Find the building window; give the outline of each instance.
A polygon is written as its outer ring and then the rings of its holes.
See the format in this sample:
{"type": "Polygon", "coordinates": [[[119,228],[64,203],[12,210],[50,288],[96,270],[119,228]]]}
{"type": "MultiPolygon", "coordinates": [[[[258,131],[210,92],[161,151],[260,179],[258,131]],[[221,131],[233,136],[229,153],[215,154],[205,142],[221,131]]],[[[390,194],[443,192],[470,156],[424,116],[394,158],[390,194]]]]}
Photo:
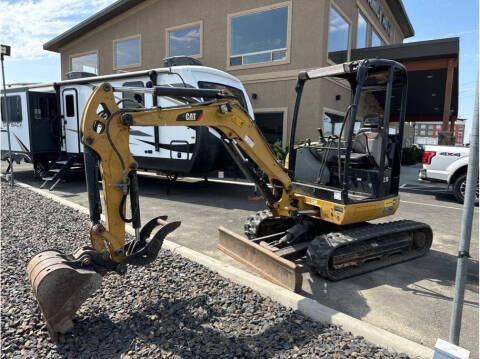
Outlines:
{"type": "Polygon", "coordinates": [[[358,16],[357,37],[357,48],[363,48],[367,47],[368,23],[362,14],[359,12],[358,16]]]}
{"type": "Polygon", "coordinates": [[[6,117],[4,116],[5,112],[5,97],[1,96],[1,106],[2,122],[6,123],[6,118],[8,118],[10,123],[22,123],[22,113],[21,98],[18,94],[14,96],[7,96],[7,108],[8,112],[6,117]]]}
{"type": "Polygon", "coordinates": [[[332,6],[330,8],[329,39],[328,37],[328,59],[335,63],[342,63],[348,60],[349,37],[350,35],[350,25],[344,17],[332,6]]]}
{"type": "Polygon", "coordinates": [[[433,137],[433,125],[427,125],[427,136],[432,137],[433,137]]]}
{"type": "Polygon", "coordinates": [[[373,30],[372,29],[372,33],[371,46],[373,47],[382,46],[382,41],[377,33],[373,30]]]}
{"type": "Polygon", "coordinates": [[[418,126],[417,124],[417,135],[420,136],[426,136],[427,125],[423,124],[419,124],[418,126]]]}
{"type": "Polygon", "coordinates": [[[70,67],[71,71],[80,72],[86,72],[96,74],[98,74],[98,53],[90,53],[88,54],[80,55],[71,57],[71,62],[70,67]]]}
{"type": "Polygon", "coordinates": [[[176,56],[183,56],[202,57],[202,22],[198,22],[196,23],[179,26],[167,29],[167,57],[176,56]]]}
{"type": "Polygon", "coordinates": [[[229,28],[230,32],[229,45],[229,62],[230,66],[235,66],[266,63],[278,62],[287,60],[288,54],[289,11],[289,6],[283,6],[277,8],[251,13],[229,17],[229,28]]]}
{"type": "Polygon", "coordinates": [[[115,61],[114,65],[115,68],[128,67],[140,66],[141,62],[140,57],[140,36],[135,36],[137,37],[133,37],[117,40],[114,41],[114,45],[115,61]]]}

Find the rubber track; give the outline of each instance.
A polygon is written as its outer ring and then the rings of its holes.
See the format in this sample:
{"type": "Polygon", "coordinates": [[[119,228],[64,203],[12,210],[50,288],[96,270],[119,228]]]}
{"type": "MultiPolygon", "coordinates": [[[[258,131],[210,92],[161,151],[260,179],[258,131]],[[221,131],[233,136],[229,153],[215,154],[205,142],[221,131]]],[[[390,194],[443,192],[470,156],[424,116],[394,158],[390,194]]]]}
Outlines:
{"type": "Polygon", "coordinates": [[[307,251],[307,259],[310,266],[323,277],[331,280],[336,281],[402,262],[425,255],[428,251],[432,243],[433,235],[431,228],[426,224],[414,221],[406,220],[388,222],[380,224],[374,224],[366,223],[358,227],[344,231],[334,232],[318,236],[312,241],[307,251]],[[426,235],[426,242],[424,247],[399,255],[392,256],[385,259],[368,262],[360,266],[341,269],[336,269],[332,268],[330,259],[335,250],[350,245],[376,238],[380,240],[388,238],[393,234],[412,231],[416,232],[423,231],[426,235]]]}

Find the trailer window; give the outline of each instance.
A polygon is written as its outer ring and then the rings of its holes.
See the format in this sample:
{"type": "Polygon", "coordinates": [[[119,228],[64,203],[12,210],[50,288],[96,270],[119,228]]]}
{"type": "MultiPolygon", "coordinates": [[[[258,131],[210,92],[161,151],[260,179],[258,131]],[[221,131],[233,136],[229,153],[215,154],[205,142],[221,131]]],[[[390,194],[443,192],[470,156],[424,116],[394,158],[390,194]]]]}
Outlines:
{"type": "Polygon", "coordinates": [[[66,112],[66,117],[71,117],[75,116],[75,112],[74,97],[73,95],[67,95],[65,96],[66,112]]]}
{"type": "MultiPolygon", "coordinates": [[[[142,107],[145,105],[144,94],[134,93],[123,92],[122,95],[122,99],[130,99],[128,100],[123,102],[123,105],[122,103],[123,108],[137,108],[142,107]],[[140,107],[137,103],[141,104],[141,106],[140,107]]],[[[141,81],[130,81],[132,82],[127,82],[123,83],[123,87],[139,87],[143,88],[145,84],[141,81]]]]}
{"type": "Polygon", "coordinates": [[[231,92],[239,101],[244,109],[246,110],[248,109],[246,101],[242,90],[239,89],[231,86],[211,82],[199,81],[198,84],[199,88],[204,89],[216,89],[223,90],[225,89],[231,92]]]}
{"type": "MultiPolygon", "coordinates": [[[[14,96],[7,96],[7,106],[8,112],[7,116],[11,124],[12,123],[22,123],[22,113],[21,98],[18,94],[14,96]]],[[[5,113],[5,99],[3,96],[1,99],[1,104],[2,122],[6,123],[6,119],[4,115],[5,113]]]]}

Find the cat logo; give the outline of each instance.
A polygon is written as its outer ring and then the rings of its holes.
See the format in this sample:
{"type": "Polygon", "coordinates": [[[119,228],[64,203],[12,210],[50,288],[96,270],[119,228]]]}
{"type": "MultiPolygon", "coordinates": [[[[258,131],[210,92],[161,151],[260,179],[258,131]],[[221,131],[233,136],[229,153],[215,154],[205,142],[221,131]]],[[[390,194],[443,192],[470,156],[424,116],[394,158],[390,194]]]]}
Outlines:
{"type": "Polygon", "coordinates": [[[192,111],[181,114],[177,117],[177,121],[200,121],[203,115],[203,111],[202,110],[198,110],[196,111],[192,111]]]}

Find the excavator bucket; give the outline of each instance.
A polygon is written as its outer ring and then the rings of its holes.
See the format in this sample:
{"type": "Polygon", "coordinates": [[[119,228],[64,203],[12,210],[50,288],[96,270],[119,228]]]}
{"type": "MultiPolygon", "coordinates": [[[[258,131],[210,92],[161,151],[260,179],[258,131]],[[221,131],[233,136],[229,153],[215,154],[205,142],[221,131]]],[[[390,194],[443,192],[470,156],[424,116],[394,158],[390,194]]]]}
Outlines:
{"type": "Polygon", "coordinates": [[[27,266],[27,274],[42,313],[45,319],[50,336],[55,341],[57,338],[58,333],[65,333],[69,331],[73,328],[73,324],[72,319],[80,305],[101,286],[101,275],[93,270],[81,268],[82,269],[76,269],[69,265],[66,256],[59,251],[49,250],[40,253],[33,257],[29,262],[27,266]]]}

